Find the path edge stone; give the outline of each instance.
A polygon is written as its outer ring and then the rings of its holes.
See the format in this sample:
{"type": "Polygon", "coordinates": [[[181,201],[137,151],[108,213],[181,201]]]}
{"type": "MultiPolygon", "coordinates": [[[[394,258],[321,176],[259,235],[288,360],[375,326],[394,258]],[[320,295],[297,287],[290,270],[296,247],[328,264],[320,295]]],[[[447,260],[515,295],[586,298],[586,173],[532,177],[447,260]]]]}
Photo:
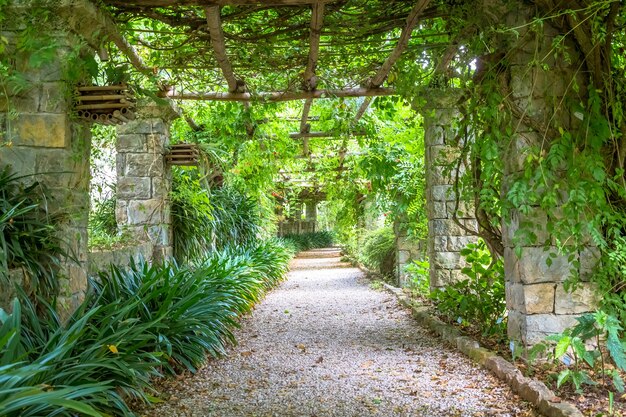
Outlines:
{"type": "Polygon", "coordinates": [[[536,409],[547,417],[585,417],[573,404],[563,401],[552,401],[558,397],[543,382],[524,376],[516,366],[494,352],[483,347],[475,340],[463,334],[456,328],[431,315],[428,308],[413,301],[401,289],[383,282],[382,284],[385,289],[396,297],[401,304],[411,309],[412,315],[416,321],[437,334],[444,340],[503,381],[523,399],[532,404],[536,409]]]}

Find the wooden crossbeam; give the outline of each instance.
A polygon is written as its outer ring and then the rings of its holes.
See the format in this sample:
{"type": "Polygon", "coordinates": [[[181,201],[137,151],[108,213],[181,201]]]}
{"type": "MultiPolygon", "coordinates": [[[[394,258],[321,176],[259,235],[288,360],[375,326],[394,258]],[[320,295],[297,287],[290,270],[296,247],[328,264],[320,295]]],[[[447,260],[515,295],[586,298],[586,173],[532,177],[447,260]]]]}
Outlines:
{"type": "MultiPolygon", "coordinates": [[[[328,132],[317,131],[313,132],[309,132],[305,133],[299,132],[295,132],[289,133],[289,137],[294,139],[315,138],[335,138],[342,139],[346,137],[346,134],[339,133],[333,132],[328,132]]],[[[349,136],[365,136],[367,133],[363,131],[358,131],[356,132],[352,132],[347,135],[349,136]]]]}
{"type": "Polygon", "coordinates": [[[220,5],[205,6],[205,12],[211,40],[211,44],[217,61],[228,84],[229,92],[234,93],[241,93],[245,92],[245,85],[242,81],[237,79],[235,75],[230,61],[226,53],[224,33],[223,32],[220,14],[220,5]]]}
{"type": "Polygon", "coordinates": [[[321,35],[321,30],[323,25],[324,7],[324,3],[315,3],[312,8],[312,16],[310,26],[310,33],[309,42],[310,44],[307,65],[303,75],[305,84],[305,90],[312,90],[316,88],[317,84],[317,80],[315,74],[319,52],[320,39],[321,35]]]}
{"type": "Polygon", "coordinates": [[[412,32],[419,20],[420,15],[424,10],[431,0],[418,0],[407,17],[406,23],[402,31],[399,39],[394,49],[377,72],[370,82],[370,87],[379,87],[386,79],[391,69],[408,45],[409,40],[412,32]]]}
{"type": "MultiPolygon", "coordinates": [[[[315,90],[317,86],[317,78],[315,74],[319,52],[320,39],[321,35],[321,29],[323,24],[324,6],[323,2],[312,5],[312,14],[310,26],[310,34],[309,41],[310,45],[308,58],[306,67],[303,75],[304,79],[304,86],[305,90],[310,91],[315,90]]],[[[304,134],[309,132],[311,125],[307,123],[313,100],[312,98],[307,98],[303,107],[302,118],[300,124],[300,133],[304,134]]],[[[305,136],[303,142],[303,156],[309,155],[309,144],[308,137],[305,136]]]]}
{"type": "Polygon", "coordinates": [[[316,99],[348,97],[362,97],[391,96],[397,94],[395,88],[345,88],[347,89],[329,90],[322,90],[291,92],[262,92],[255,95],[248,93],[203,92],[168,92],[167,97],[174,99],[189,100],[220,101],[240,101],[247,102],[257,100],[271,102],[277,102],[303,100],[309,98],[316,99]]]}

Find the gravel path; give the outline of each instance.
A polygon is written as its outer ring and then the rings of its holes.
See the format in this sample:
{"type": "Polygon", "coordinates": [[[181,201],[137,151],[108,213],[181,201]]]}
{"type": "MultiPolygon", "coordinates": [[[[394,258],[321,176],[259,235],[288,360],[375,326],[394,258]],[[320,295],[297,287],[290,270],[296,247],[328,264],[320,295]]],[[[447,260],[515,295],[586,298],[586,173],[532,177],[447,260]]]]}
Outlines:
{"type": "Polygon", "coordinates": [[[289,279],[265,298],[250,317],[246,317],[236,335],[239,343],[226,358],[211,361],[198,373],[167,382],[163,394],[168,401],[141,412],[145,416],[299,417],[430,416],[535,416],[532,410],[494,377],[457,352],[446,347],[426,330],[418,326],[390,295],[370,289],[362,271],[340,261],[337,249],[323,249],[303,253],[293,261],[289,279]]]}

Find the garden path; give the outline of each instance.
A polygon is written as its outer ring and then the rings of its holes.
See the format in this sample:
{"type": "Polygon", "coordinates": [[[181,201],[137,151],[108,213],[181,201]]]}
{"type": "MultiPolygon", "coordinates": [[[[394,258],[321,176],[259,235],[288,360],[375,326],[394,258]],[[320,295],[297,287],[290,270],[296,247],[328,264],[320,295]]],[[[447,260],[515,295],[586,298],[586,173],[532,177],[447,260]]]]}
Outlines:
{"type": "Polygon", "coordinates": [[[147,416],[190,416],[305,417],[425,416],[534,416],[533,411],[497,379],[459,353],[444,346],[442,342],[412,320],[409,313],[386,293],[372,289],[363,272],[340,261],[338,249],[330,248],[301,253],[292,263],[288,280],[266,296],[251,315],[243,319],[241,328],[235,333],[240,344],[231,350],[228,357],[211,361],[197,373],[166,382],[164,396],[167,401],[141,413],[147,416]]]}

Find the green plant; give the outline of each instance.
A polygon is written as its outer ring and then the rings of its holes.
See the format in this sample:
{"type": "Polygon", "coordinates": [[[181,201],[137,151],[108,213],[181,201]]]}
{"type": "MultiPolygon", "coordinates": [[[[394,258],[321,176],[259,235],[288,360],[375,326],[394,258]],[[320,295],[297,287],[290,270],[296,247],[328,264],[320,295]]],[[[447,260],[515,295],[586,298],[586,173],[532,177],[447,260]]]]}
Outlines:
{"type": "Polygon", "coordinates": [[[438,311],[451,320],[455,320],[465,326],[477,326],[483,335],[501,337],[506,336],[506,310],[503,263],[501,259],[493,259],[483,239],[474,244],[470,244],[460,252],[468,265],[461,270],[467,278],[441,289],[434,290],[430,295],[438,311]]]}
{"type": "Polygon", "coordinates": [[[319,232],[315,232],[299,234],[289,234],[284,236],[283,239],[293,245],[297,252],[312,249],[329,247],[334,244],[334,237],[331,231],[320,231],[319,232]]]}
{"type": "Polygon", "coordinates": [[[292,253],[276,239],[242,247],[230,247],[212,254],[194,267],[179,267],[175,263],[163,265],[132,264],[127,271],[112,266],[108,272],[102,272],[97,280],[92,280],[85,300],[68,320],[60,321],[55,312],[54,305],[43,302],[44,310],[39,312],[22,291],[12,305],[12,314],[0,310],[0,415],[9,417],[50,415],[73,416],[77,413],[90,416],[133,415],[127,405],[129,398],[145,402],[153,401],[150,379],[185,369],[193,371],[206,360],[207,355],[222,355],[228,344],[234,342],[232,331],[239,315],[248,312],[260,297],[283,278],[292,253]]]}
{"type": "Polygon", "coordinates": [[[358,258],[366,267],[386,276],[393,276],[395,265],[395,236],[392,227],[385,227],[367,233],[363,240],[362,246],[358,254],[358,258]]]}
{"type": "Polygon", "coordinates": [[[587,313],[575,319],[579,322],[574,326],[566,329],[563,333],[549,336],[547,340],[554,348],[550,356],[555,360],[564,363],[567,367],[558,374],[557,381],[557,388],[568,383],[572,383],[577,391],[580,391],[583,384],[595,385],[596,383],[589,373],[590,369],[600,376],[600,383],[604,385],[608,376],[617,392],[623,393],[625,389],[623,380],[619,371],[626,371],[626,353],[624,349],[624,341],[621,335],[623,329],[618,319],[602,311],[597,311],[593,313],[587,313]],[[615,368],[608,366],[610,361],[614,364],[615,368]]]}
{"type": "Polygon", "coordinates": [[[62,241],[58,236],[55,225],[63,218],[61,214],[52,214],[49,209],[50,196],[45,187],[39,182],[34,182],[29,185],[24,184],[29,176],[20,176],[11,172],[11,168],[7,166],[0,170],[0,215],[0,280],[6,280],[8,269],[21,267],[25,269],[30,279],[30,286],[26,289],[30,295],[38,294],[49,300],[58,291],[58,283],[53,271],[64,259],[71,258],[62,241]]]}
{"type": "Polygon", "coordinates": [[[405,266],[404,271],[408,278],[407,287],[413,296],[426,297],[430,292],[430,279],[429,275],[430,271],[430,265],[428,260],[417,261],[419,260],[414,260],[405,266]]]}

